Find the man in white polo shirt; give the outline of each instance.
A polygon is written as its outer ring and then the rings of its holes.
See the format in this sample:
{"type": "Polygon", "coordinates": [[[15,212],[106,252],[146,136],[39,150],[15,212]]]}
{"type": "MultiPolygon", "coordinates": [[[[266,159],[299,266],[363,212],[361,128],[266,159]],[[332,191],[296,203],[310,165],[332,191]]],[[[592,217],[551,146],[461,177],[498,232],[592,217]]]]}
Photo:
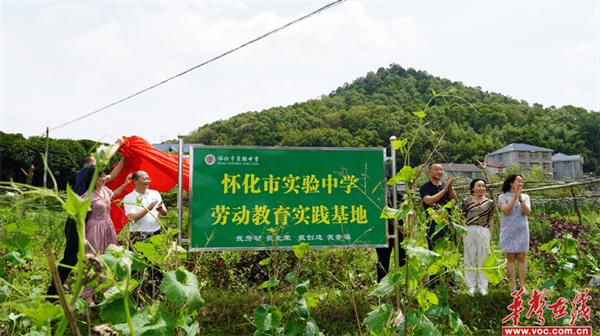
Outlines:
{"type": "Polygon", "coordinates": [[[135,188],[132,192],[125,196],[124,201],[124,206],[125,214],[132,223],[130,227],[130,244],[132,245],[138,241],[143,241],[152,236],[160,232],[161,226],[157,219],[162,215],[166,215],[167,211],[159,192],[148,188],[151,181],[150,177],[146,171],[138,170],[133,174],[132,179],[135,188]]]}

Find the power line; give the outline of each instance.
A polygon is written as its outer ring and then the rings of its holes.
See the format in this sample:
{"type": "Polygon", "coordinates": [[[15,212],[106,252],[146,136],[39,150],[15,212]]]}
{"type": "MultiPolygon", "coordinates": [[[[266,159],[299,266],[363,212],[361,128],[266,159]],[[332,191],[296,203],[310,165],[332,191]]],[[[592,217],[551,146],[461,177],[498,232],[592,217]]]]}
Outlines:
{"type": "Polygon", "coordinates": [[[288,23],[280,27],[270,31],[239,46],[199,64],[148,87],[123,98],[98,109],[74,119],[49,129],[52,131],[68,125],[93,115],[133,98],[141,94],[157,87],[210,63],[217,60],[238,50],[251,44],[259,41],[269,36],[285,29],[299,22],[333,7],[345,1],[346,0],[336,0],[310,13],[288,23]]]}

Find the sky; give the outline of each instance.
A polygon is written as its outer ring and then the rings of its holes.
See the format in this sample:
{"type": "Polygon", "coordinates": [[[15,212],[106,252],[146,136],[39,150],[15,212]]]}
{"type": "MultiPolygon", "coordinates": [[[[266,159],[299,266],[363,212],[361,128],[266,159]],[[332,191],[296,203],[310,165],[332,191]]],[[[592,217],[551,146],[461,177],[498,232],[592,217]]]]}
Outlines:
{"type": "Polygon", "coordinates": [[[285,106],[319,97],[346,83],[392,63],[425,71],[433,75],[546,106],[572,105],[600,112],[600,1],[347,1],[278,33],[136,97],[79,121],[61,127],[57,126],[91,112],[194,66],[312,11],[332,1],[33,1],[0,0],[0,131],[28,136],[42,135],[49,126],[51,138],[88,139],[110,143],[120,136],[138,135],[154,143],[188,134],[202,125],[249,111],[258,111],[276,106],[285,106]]]}

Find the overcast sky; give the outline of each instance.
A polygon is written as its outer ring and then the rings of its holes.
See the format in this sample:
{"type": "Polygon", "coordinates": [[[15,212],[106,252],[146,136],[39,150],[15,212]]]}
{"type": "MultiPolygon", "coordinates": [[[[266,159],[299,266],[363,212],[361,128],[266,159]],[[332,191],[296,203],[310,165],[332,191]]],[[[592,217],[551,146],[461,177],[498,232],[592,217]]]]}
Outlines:
{"type": "MultiPolygon", "coordinates": [[[[53,138],[82,138],[110,142],[122,135],[140,135],[153,143],[174,138],[179,134],[187,134],[202,125],[241,113],[301,102],[327,94],[339,86],[392,63],[425,71],[431,74],[546,106],[573,105],[600,111],[600,1],[347,1],[325,12],[133,99],[78,122],[50,131],[53,138]]],[[[322,6],[330,1],[20,1],[1,1],[0,131],[27,135],[41,135],[47,126],[51,128],[95,110],[208,59],[322,6]]]]}

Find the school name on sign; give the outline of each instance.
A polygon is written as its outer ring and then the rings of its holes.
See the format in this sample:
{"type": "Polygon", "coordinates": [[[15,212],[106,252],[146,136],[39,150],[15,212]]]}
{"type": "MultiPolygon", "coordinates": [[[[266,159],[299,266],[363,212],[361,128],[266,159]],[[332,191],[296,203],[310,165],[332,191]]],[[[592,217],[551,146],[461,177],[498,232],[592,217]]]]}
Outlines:
{"type": "Polygon", "coordinates": [[[320,178],[315,174],[299,176],[291,174],[284,176],[275,176],[271,173],[266,177],[259,177],[252,173],[229,175],[226,172],[221,180],[224,194],[235,194],[239,192],[246,194],[256,194],[265,193],[272,194],[280,192],[284,194],[293,193],[298,194],[302,193],[307,194],[325,193],[332,194],[335,190],[340,189],[347,194],[351,193],[353,188],[356,188],[359,180],[355,175],[344,175],[339,177],[329,174],[325,177],[320,178]]]}

